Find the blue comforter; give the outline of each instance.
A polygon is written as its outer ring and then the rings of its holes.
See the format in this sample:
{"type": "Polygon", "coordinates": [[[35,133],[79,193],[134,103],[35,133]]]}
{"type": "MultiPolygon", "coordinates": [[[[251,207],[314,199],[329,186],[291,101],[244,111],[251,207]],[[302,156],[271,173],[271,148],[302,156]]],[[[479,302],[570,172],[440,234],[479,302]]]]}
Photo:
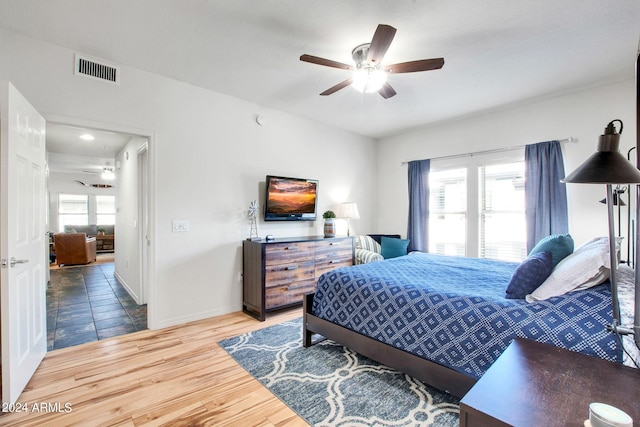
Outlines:
{"type": "Polygon", "coordinates": [[[314,315],[357,332],[478,379],[506,348],[514,337],[522,337],[550,344],[617,362],[622,362],[622,353],[613,335],[605,329],[612,319],[611,298],[608,282],[599,286],[534,303],[504,298],[506,288],[517,263],[473,258],[465,258],[416,253],[405,256],[373,263],[337,269],[322,275],[319,279],[312,309],[314,315]]]}

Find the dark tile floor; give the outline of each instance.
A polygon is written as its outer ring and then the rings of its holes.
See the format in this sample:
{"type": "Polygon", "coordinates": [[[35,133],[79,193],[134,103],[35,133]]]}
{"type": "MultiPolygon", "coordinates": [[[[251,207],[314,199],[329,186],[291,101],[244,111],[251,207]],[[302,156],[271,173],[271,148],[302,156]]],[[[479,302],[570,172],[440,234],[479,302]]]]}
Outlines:
{"type": "Polygon", "coordinates": [[[51,276],[47,291],[47,309],[48,351],[58,349],[147,329],[147,305],[137,305],[114,276],[115,263],[104,263],[84,266],[65,267],[51,270],[51,276]]]}

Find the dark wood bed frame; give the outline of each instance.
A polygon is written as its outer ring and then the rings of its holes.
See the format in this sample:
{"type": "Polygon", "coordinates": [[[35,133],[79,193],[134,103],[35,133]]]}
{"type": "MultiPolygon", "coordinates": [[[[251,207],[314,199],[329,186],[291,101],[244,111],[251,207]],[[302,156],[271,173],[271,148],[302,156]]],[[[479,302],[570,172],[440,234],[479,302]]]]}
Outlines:
{"type": "Polygon", "coordinates": [[[315,316],[311,313],[314,293],[304,295],[303,306],[303,346],[308,347],[313,344],[312,337],[314,333],[322,335],[325,339],[330,339],[360,354],[387,366],[397,369],[427,384],[460,398],[464,396],[471,387],[476,383],[476,379],[431,361],[419,357],[399,349],[315,316]]]}

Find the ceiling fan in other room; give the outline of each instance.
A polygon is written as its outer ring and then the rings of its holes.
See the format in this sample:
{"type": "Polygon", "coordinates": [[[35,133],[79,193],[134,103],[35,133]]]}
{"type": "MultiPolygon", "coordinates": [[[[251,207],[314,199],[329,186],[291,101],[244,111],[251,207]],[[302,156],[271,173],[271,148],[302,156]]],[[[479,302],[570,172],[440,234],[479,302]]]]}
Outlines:
{"type": "Polygon", "coordinates": [[[386,82],[387,74],[392,73],[407,73],[433,70],[442,68],[444,64],[444,58],[437,58],[417,60],[389,65],[382,65],[383,58],[391,44],[397,30],[389,25],[379,24],[370,43],[361,44],[353,49],[352,56],[356,65],[354,66],[315,56],[304,54],[299,57],[301,61],[352,71],[352,77],[339,83],[323,92],[319,95],[325,96],[332,94],[350,85],[360,92],[370,93],[377,92],[386,99],[396,95],[396,91],[386,82]]]}
{"type": "MultiPolygon", "coordinates": [[[[99,174],[103,180],[111,181],[115,179],[114,167],[107,166],[102,168],[102,171],[88,170],[83,170],[82,173],[93,174],[99,174]]],[[[87,187],[104,188],[112,188],[114,185],[104,183],[92,184],[87,184],[82,181],[76,180],[75,181],[82,185],[87,187]]]]}
{"type": "Polygon", "coordinates": [[[115,179],[115,175],[114,168],[110,166],[105,166],[107,167],[102,167],[102,171],[88,170],[84,170],[82,171],[83,173],[100,175],[103,180],[111,180],[115,179]]]}
{"type": "Polygon", "coordinates": [[[94,184],[87,184],[84,182],[79,180],[75,180],[75,182],[79,183],[80,185],[88,187],[101,188],[111,188],[114,187],[110,184],[100,184],[102,183],[94,184]]]}

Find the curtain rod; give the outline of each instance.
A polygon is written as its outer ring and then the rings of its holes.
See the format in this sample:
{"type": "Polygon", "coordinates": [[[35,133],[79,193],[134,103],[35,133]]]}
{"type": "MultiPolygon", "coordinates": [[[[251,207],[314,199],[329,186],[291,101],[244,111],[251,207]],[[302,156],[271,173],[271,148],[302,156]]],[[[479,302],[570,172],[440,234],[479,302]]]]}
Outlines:
{"type": "MultiPolygon", "coordinates": [[[[487,150],[469,153],[460,154],[434,157],[429,160],[456,159],[454,158],[472,157],[478,155],[497,153],[512,150],[523,148],[531,144],[526,144],[524,145],[514,146],[496,149],[487,150]]],[[[573,137],[569,137],[564,139],[558,141],[558,142],[577,143],[578,139],[573,137]]],[[[409,163],[408,161],[403,161],[400,165],[405,165],[409,163]]]]}

